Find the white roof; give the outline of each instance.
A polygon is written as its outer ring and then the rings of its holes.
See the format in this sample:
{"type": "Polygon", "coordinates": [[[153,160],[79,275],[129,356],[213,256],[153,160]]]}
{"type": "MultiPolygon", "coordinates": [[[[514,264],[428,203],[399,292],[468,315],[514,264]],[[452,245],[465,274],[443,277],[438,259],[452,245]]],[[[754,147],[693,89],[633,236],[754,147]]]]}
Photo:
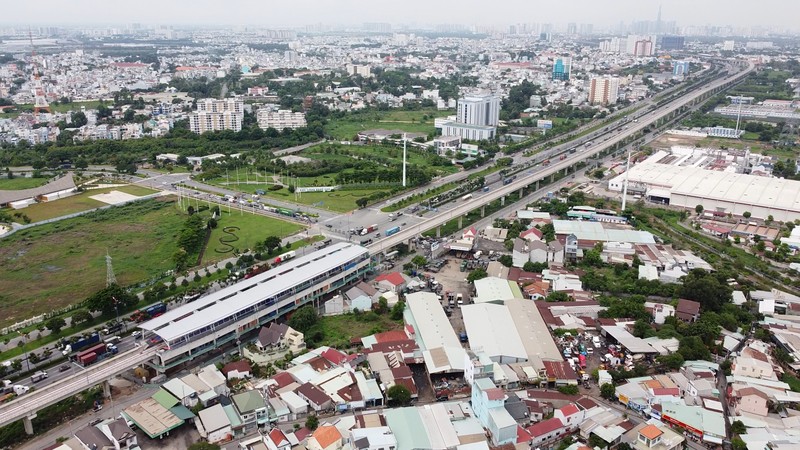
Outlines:
{"type": "Polygon", "coordinates": [[[431,448],[451,448],[460,444],[457,433],[453,427],[445,407],[440,403],[435,403],[417,408],[418,413],[426,430],[429,439],[431,443],[431,448]]]}
{"type": "Polygon", "coordinates": [[[274,297],[292,287],[323,275],[330,270],[362,255],[368,256],[368,250],[363,247],[347,243],[338,243],[282,264],[268,271],[222,289],[192,302],[171,310],[156,318],[138,325],[140,328],[154,332],[169,342],[193,332],[210,326],[238,312],[255,306],[263,301],[274,297]]]}
{"type": "Polygon", "coordinates": [[[305,384],[318,376],[318,373],[311,367],[305,364],[301,364],[292,367],[286,370],[291,376],[301,384],[305,384]]]}
{"type": "Polygon", "coordinates": [[[168,391],[180,400],[191,396],[197,393],[194,389],[187,384],[181,380],[177,378],[172,378],[161,386],[168,391]]]}
{"type": "Polygon", "coordinates": [[[429,292],[419,292],[406,295],[407,308],[405,316],[408,322],[414,329],[418,345],[423,352],[429,370],[436,367],[440,370],[463,370],[465,362],[465,352],[446,315],[437,295],[429,292]],[[437,364],[438,357],[443,351],[447,360],[447,366],[437,364]]]}
{"type": "Polygon", "coordinates": [[[497,277],[490,277],[492,276],[477,280],[474,283],[476,294],[475,302],[480,303],[492,301],[503,301],[515,298],[514,293],[509,284],[508,280],[497,277]]]}
{"type": "Polygon", "coordinates": [[[634,354],[641,353],[658,353],[658,351],[642,339],[635,337],[625,329],[619,326],[602,326],[603,331],[604,331],[612,337],[629,351],[634,354]]]}
{"type": "Polygon", "coordinates": [[[225,378],[219,370],[213,365],[209,365],[202,368],[197,374],[198,377],[209,386],[212,388],[223,385],[227,384],[225,378]]]}
{"type": "Polygon", "coordinates": [[[222,429],[231,425],[230,421],[221,404],[216,404],[200,411],[199,411],[198,415],[203,425],[203,428],[210,433],[222,429]]]}
{"type": "Polygon", "coordinates": [[[287,391],[279,394],[279,396],[292,410],[296,410],[308,407],[308,403],[299,396],[299,395],[292,391],[287,391]]]}
{"type": "Polygon", "coordinates": [[[551,335],[549,329],[536,305],[534,301],[514,299],[504,303],[511,316],[516,329],[517,334],[530,360],[534,357],[538,357],[546,361],[562,361],[562,355],[551,335]]]}
{"type": "Polygon", "coordinates": [[[528,355],[520,339],[510,312],[506,306],[489,303],[478,303],[480,304],[465,305],[461,307],[464,325],[469,338],[470,347],[474,351],[481,350],[491,358],[504,357],[510,357],[519,360],[527,360],[528,355]]]}
{"type": "Polygon", "coordinates": [[[580,240],[612,242],[623,242],[643,244],[654,244],[655,242],[653,235],[645,231],[613,229],[606,229],[601,222],[558,220],[553,220],[555,234],[560,235],[566,235],[573,234],[580,240]]]}

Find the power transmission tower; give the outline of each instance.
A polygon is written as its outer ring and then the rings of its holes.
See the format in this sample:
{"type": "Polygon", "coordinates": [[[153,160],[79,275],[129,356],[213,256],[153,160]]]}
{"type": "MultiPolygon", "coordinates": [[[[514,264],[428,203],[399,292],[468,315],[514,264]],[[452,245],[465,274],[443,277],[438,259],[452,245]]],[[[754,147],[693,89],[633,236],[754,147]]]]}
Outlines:
{"type": "Polygon", "coordinates": [[[105,259],[106,259],[107,273],[107,287],[117,283],[113,269],[112,263],[112,259],[108,253],[108,250],[105,259]]]}

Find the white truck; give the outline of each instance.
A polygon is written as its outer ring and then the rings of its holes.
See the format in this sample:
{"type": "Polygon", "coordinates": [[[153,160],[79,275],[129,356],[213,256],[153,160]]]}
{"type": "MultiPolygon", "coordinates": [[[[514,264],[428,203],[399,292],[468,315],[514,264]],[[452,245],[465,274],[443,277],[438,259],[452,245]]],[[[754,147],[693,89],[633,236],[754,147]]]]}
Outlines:
{"type": "Polygon", "coordinates": [[[48,373],[45,371],[38,371],[32,375],[31,378],[31,383],[35,383],[44,379],[48,378],[48,373]]]}

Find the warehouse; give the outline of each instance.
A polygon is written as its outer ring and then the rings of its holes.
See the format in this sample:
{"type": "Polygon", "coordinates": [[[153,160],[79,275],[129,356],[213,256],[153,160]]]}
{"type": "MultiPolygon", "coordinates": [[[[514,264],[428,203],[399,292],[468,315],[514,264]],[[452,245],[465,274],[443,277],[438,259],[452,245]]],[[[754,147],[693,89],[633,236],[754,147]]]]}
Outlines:
{"type": "Polygon", "coordinates": [[[516,328],[514,321],[507,307],[503,305],[488,303],[481,303],[462,306],[463,321],[469,340],[470,347],[474,352],[482,351],[495,363],[507,364],[527,361],[527,354],[516,328]]]}
{"type": "MultiPolygon", "coordinates": [[[[680,166],[656,163],[647,161],[631,168],[628,175],[628,185],[643,185],[646,189],[646,196],[651,200],[689,209],[693,209],[698,205],[702,205],[705,211],[741,216],[748,211],[755,218],[765,219],[771,215],[775,220],[785,222],[800,219],[800,181],[791,180],[712,170],[691,166],[680,166]]],[[[609,181],[609,190],[621,191],[624,183],[625,173],[609,181]]]]}
{"type": "Polygon", "coordinates": [[[466,360],[466,353],[454,331],[444,311],[437,295],[429,292],[419,292],[406,295],[407,307],[404,312],[405,321],[413,335],[412,337],[422,351],[424,360],[429,374],[458,372],[463,372],[466,360]]]}
{"type": "Polygon", "coordinates": [[[523,296],[517,284],[505,279],[497,277],[488,277],[473,281],[476,294],[473,300],[476,303],[483,303],[493,301],[504,301],[514,299],[522,299],[523,296]]]}

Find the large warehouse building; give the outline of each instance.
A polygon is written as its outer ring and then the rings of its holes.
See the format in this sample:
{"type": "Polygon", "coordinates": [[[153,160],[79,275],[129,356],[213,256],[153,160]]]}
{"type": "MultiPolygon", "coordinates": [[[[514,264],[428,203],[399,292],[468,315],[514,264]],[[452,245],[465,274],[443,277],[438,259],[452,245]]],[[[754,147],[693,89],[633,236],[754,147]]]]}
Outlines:
{"type": "MultiPolygon", "coordinates": [[[[727,171],[710,170],[695,166],[673,165],[653,162],[655,158],[651,158],[631,168],[628,175],[629,193],[632,186],[642,189],[649,200],[693,210],[698,205],[702,205],[705,211],[716,212],[740,216],[749,211],[752,217],[764,219],[771,215],[777,221],[793,221],[800,218],[800,181],[758,176],[727,171]]],[[[624,173],[609,181],[608,190],[622,192],[625,178],[624,173]]]]}
{"type": "Polygon", "coordinates": [[[156,369],[163,372],[177,367],[185,362],[219,348],[227,343],[241,339],[243,335],[259,329],[263,325],[301,306],[321,299],[339,290],[348,284],[363,277],[370,267],[369,252],[365,247],[347,243],[339,243],[284,263],[270,270],[222,289],[193,302],[171,310],[160,316],[139,325],[142,329],[155,334],[164,340],[165,348],[157,354],[160,361],[154,363],[156,369]]]}

